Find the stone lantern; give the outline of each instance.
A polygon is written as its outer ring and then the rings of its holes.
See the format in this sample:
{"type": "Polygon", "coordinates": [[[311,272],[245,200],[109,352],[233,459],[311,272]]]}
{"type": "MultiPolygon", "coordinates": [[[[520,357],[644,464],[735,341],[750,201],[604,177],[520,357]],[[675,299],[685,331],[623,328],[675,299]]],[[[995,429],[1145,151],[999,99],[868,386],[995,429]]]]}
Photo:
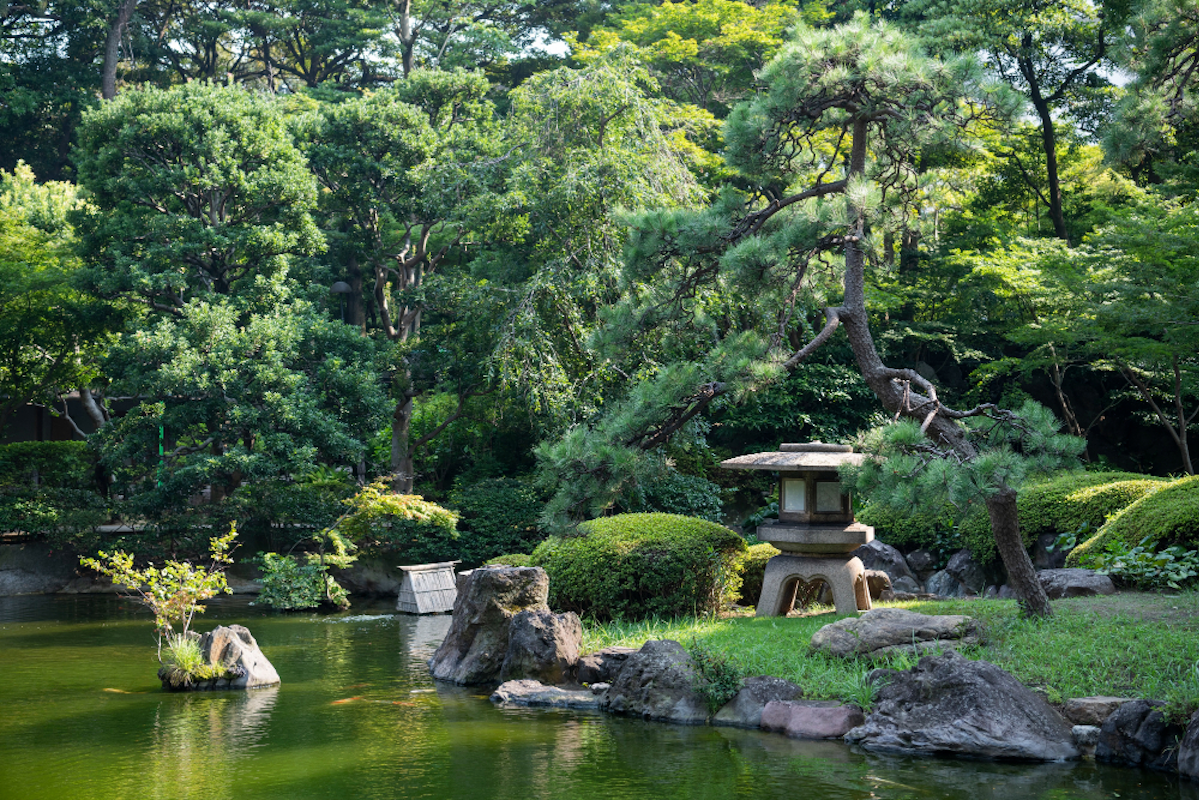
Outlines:
{"type": "Polygon", "coordinates": [[[802,444],[782,444],[779,451],[745,455],[724,461],[721,466],[731,469],[770,470],[779,473],[779,520],[758,526],[757,537],[783,552],[768,562],[756,614],[760,616],[784,616],[793,606],[800,586],[823,580],[831,588],[837,613],[847,614],[871,609],[862,561],[850,553],[874,539],[873,528],[854,522],[850,495],[841,486],[838,469],[842,464],[861,464],[865,457],[855,453],[850,446],[813,442],[802,444]]]}

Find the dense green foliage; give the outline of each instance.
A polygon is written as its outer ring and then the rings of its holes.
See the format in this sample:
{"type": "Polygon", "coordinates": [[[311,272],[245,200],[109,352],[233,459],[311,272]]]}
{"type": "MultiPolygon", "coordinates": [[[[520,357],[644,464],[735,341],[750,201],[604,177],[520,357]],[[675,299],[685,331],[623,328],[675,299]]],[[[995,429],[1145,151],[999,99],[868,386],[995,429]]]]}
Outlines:
{"type": "MultiPolygon", "coordinates": [[[[1042,534],[1071,535],[1086,539],[1100,528],[1106,520],[1142,497],[1166,486],[1165,481],[1131,473],[1071,472],[1025,486],[1020,490],[1017,501],[1021,533],[1027,548],[1042,534]]],[[[977,509],[960,522],[958,529],[961,546],[969,548],[974,558],[981,563],[992,563],[996,557],[995,546],[990,533],[990,524],[984,509],[977,509]]]]}
{"type": "Polygon", "coordinates": [[[1174,481],[1153,492],[1142,497],[1106,522],[1096,534],[1079,545],[1069,554],[1067,563],[1072,566],[1092,567],[1101,564],[1105,552],[1120,554],[1136,547],[1144,547],[1150,552],[1177,545],[1189,550],[1199,545],[1199,477],[1194,476],[1174,481]]]}
{"type": "Polygon", "coordinates": [[[537,518],[543,506],[543,501],[529,484],[512,478],[495,478],[473,483],[459,485],[451,495],[449,504],[459,515],[457,544],[454,559],[462,561],[466,568],[474,567],[504,553],[523,553],[532,551],[544,538],[537,525],[537,518]]]}
{"type": "Polygon", "coordinates": [[[741,584],[740,589],[740,605],[756,605],[760,599],[763,585],[765,568],[768,561],[775,556],[780,554],[779,550],[768,543],[761,542],[756,544],[750,545],[740,561],[741,584]]]}
{"type": "Polygon", "coordinates": [[[420,495],[404,495],[389,491],[384,481],[375,481],[345,501],[351,510],[336,523],[333,531],[364,551],[387,554],[405,564],[427,563],[456,560],[459,536],[457,529],[458,513],[425,500],[420,495]]]}
{"type": "Polygon", "coordinates": [[[739,586],[737,564],[746,548],[743,539],[720,525],[703,520],[659,513],[617,515],[581,524],[576,536],[552,537],[538,546],[532,555],[532,563],[545,569],[550,579],[550,607],[567,610],[598,619],[637,619],[649,616],[671,617],[686,614],[716,613],[739,586]]]}

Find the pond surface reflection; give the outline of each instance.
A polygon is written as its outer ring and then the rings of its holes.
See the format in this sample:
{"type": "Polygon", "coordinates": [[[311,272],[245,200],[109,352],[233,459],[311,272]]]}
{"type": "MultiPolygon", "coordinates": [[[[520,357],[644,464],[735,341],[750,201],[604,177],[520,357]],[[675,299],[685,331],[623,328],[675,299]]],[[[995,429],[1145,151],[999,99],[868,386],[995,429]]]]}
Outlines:
{"type": "Polygon", "coordinates": [[[159,798],[209,800],[334,798],[338,800],[509,797],[631,800],[635,798],[777,798],[787,796],[853,800],[917,798],[1021,800],[1025,798],[1199,798],[1199,786],[1165,775],[1093,765],[1021,765],[876,756],[833,742],[801,742],[753,731],[664,725],[585,712],[495,708],[484,691],[434,683],[424,665],[448,629],[449,616],[409,617],[394,614],[386,604],[339,615],[280,615],[248,605],[242,597],[215,600],[198,628],[237,622],[248,626],[284,679],[278,689],[167,695],[158,688],[150,616],[132,601],[106,596],[0,598],[0,800],[159,798]]]}

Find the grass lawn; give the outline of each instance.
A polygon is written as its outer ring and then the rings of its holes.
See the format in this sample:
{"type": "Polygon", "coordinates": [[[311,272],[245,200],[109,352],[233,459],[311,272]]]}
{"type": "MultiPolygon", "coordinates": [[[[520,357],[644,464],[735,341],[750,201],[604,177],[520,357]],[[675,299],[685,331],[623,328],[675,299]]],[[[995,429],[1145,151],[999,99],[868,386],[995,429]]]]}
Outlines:
{"type": "MultiPolygon", "coordinates": [[[[1105,597],[1077,598],[1053,601],[1054,616],[1047,620],[1021,620],[1015,600],[977,600],[875,604],[909,609],[926,614],[964,614],[975,618],[982,626],[983,644],[963,651],[966,656],[995,663],[1057,704],[1067,698],[1094,695],[1128,696],[1162,700],[1170,704],[1172,715],[1181,715],[1199,707],[1199,590],[1173,594],[1123,593],[1105,597]]],[[[788,679],[803,687],[807,697],[839,699],[868,707],[872,692],[864,677],[874,667],[909,668],[916,660],[905,656],[881,661],[846,661],[811,652],[808,645],[815,631],[839,617],[830,613],[782,618],[733,617],[584,624],[584,652],[591,652],[611,645],[638,646],[650,639],[670,639],[726,656],[744,676],[767,675],[788,679]]]]}

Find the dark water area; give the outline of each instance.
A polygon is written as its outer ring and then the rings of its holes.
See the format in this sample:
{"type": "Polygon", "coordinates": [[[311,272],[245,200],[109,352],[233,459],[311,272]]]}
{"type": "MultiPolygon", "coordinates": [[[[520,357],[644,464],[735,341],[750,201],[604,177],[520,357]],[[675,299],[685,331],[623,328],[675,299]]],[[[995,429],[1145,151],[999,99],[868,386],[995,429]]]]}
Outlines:
{"type": "Polygon", "coordinates": [[[869,755],[836,742],[803,742],[754,731],[665,725],[586,712],[496,708],[485,692],[434,683],[424,665],[448,628],[449,618],[397,616],[390,605],[357,606],[343,615],[279,615],[231,597],[214,601],[195,627],[203,631],[218,623],[247,625],[284,680],[278,689],[167,695],[157,685],[151,615],[133,601],[106,596],[0,598],[0,800],[68,800],[102,798],[349,800],[427,798],[764,798],[1021,800],[1025,798],[1199,798],[1199,785],[1162,774],[1094,765],[1027,765],[869,755]]]}

